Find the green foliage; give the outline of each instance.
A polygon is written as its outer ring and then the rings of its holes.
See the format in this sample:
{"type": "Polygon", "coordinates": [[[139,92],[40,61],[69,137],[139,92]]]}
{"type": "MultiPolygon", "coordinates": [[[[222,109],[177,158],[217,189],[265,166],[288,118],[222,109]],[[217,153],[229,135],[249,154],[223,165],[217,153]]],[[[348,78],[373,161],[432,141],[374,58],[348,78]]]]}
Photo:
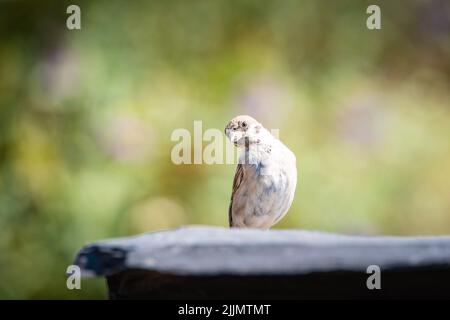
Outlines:
{"type": "Polygon", "coordinates": [[[203,128],[223,128],[232,116],[244,113],[257,117],[267,128],[280,128],[280,138],[297,154],[299,169],[299,186],[293,207],[277,228],[301,228],[365,234],[438,234],[450,232],[450,111],[449,106],[450,44],[447,19],[442,20],[444,1],[378,1],[382,11],[382,30],[372,31],[365,28],[367,1],[90,1],[80,2],[83,29],[70,31],[65,28],[67,2],[1,2],[0,8],[0,238],[0,298],[106,298],[103,280],[83,280],[81,291],[68,291],[65,285],[65,271],[80,246],[95,240],[175,227],[185,224],[206,224],[226,226],[228,204],[234,170],[233,165],[174,165],[170,160],[171,147],[170,134],[176,128],[193,129],[193,120],[203,120],[203,128]]]}

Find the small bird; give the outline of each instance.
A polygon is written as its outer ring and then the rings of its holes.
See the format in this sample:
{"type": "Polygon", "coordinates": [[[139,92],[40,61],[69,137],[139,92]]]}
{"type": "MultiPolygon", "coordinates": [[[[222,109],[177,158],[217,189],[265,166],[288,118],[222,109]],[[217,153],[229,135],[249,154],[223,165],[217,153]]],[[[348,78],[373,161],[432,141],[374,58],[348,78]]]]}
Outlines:
{"type": "Polygon", "coordinates": [[[248,115],[240,115],[231,120],[225,128],[225,134],[236,147],[244,149],[240,156],[233,183],[231,199],[229,210],[229,227],[268,229],[284,217],[291,205],[294,197],[297,181],[296,156],[280,140],[275,137],[256,120],[248,115]]]}

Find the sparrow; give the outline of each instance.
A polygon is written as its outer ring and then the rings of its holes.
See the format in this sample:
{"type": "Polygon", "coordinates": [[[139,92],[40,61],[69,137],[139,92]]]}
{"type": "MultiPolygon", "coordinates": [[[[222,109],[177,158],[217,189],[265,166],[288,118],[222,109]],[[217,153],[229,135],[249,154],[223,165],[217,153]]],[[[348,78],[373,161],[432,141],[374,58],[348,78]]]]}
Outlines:
{"type": "Polygon", "coordinates": [[[248,115],[239,115],[231,120],[225,128],[225,133],[231,142],[242,151],[240,155],[233,182],[231,198],[229,209],[229,227],[268,229],[283,218],[291,206],[296,188],[297,178],[296,158],[293,152],[286,147],[280,140],[275,137],[256,120],[248,115]]]}

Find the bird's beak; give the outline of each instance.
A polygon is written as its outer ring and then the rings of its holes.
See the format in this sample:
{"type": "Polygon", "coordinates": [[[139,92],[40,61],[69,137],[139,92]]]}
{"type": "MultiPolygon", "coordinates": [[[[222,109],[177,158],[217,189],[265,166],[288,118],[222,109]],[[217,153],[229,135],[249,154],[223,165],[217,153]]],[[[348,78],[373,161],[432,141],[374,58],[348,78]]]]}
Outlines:
{"type": "Polygon", "coordinates": [[[242,138],[243,137],[243,133],[240,131],[228,131],[227,134],[228,137],[232,143],[236,146],[240,145],[239,144],[239,142],[242,138]]]}

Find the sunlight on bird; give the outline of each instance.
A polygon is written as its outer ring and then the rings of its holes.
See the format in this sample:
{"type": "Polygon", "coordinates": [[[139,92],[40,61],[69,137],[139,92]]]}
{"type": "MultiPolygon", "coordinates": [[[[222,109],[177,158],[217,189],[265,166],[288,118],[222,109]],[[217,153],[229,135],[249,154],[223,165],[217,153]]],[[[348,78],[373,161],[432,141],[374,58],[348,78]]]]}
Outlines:
{"type": "Polygon", "coordinates": [[[296,157],[280,140],[276,138],[255,119],[246,115],[240,115],[231,120],[225,128],[225,134],[235,146],[243,150],[239,160],[233,183],[231,199],[229,210],[229,221],[230,227],[268,229],[282,219],[289,209],[294,198],[297,181],[296,157]]]}

